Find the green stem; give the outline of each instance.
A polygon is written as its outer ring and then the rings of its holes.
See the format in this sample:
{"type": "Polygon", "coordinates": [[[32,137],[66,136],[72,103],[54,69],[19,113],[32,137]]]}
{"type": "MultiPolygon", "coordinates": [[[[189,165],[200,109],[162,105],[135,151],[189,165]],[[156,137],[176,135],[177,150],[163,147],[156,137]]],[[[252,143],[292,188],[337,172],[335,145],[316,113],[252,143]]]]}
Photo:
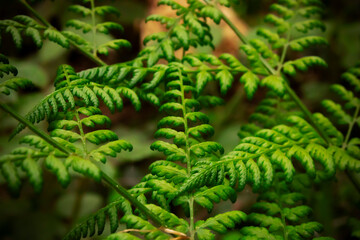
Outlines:
{"type": "MultiPolygon", "coordinates": [[[[106,66],[107,64],[99,58],[91,53],[89,52],[81,46],[77,44],[77,43],[63,35],[67,39],[69,43],[84,55],[94,62],[95,63],[100,66],[106,66]]],[[[19,0],[21,4],[23,4],[37,19],[47,27],[52,29],[58,31],[58,33],[62,35],[62,33],[55,28],[34,9],[25,1],[27,0],[19,0]]]]}
{"type": "MultiPolygon", "coordinates": [[[[353,116],[353,120],[349,125],[349,127],[344,141],[342,147],[342,149],[346,149],[352,132],[352,130],[356,122],[356,120],[359,114],[360,109],[360,105],[358,105],[353,116]]],[[[348,176],[350,180],[353,184],[359,193],[360,191],[360,180],[358,174],[347,170],[345,171],[348,176]]]]}
{"type": "Polygon", "coordinates": [[[96,35],[95,12],[95,7],[94,0],[89,1],[91,2],[91,12],[92,26],[93,48],[93,56],[97,57],[97,52],[96,35]]]}
{"type": "MultiPolygon", "coordinates": [[[[186,146],[186,154],[187,174],[189,178],[191,174],[191,164],[190,149],[190,145],[188,139],[188,124],[186,116],[187,112],[186,110],[185,97],[185,92],[183,82],[182,73],[180,69],[178,69],[180,76],[180,86],[181,96],[182,110],[184,121],[184,129],[186,146]]],[[[190,239],[194,240],[195,235],[194,216],[194,199],[192,195],[190,193],[189,200],[190,224],[189,228],[190,230],[190,239]]]]}
{"type": "MultiPolygon", "coordinates": [[[[119,184],[113,179],[104,172],[100,170],[102,176],[102,180],[117,192],[148,217],[158,226],[166,226],[166,224],[158,217],[154,214],[144,205],[140,202],[134,197],[123,187],[119,184]]],[[[47,142],[67,155],[69,155],[72,153],[68,149],[61,145],[47,134],[43,131],[37,128],[29,121],[14,111],[8,106],[4,104],[0,104],[0,108],[12,116],[16,119],[21,123],[25,125],[32,131],[37,135],[42,138],[47,142]]]]}
{"type": "Polygon", "coordinates": [[[44,139],[47,142],[56,148],[65,153],[68,155],[72,153],[66,148],[62,145],[60,144],[43,131],[34,126],[30,121],[25,118],[14,111],[13,110],[13,109],[8,106],[4,104],[0,104],[0,108],[4,111],[6,112],[16,119],[21,123],[25,125],[32,131],[37,135],[44,139]]]}
{"type": "MultiPolygon", "coordinates": [[[[283,240],[288,240],[288,235],[286,226],[287,226],[285,215],[283,211],[284,208],[280,197],[276,201],[281,210],[280,213],[281,220],[283,227],[283,240]]],[[[274,185],[275,191],[278,196],[282,195],[281,194],[279,187],[280,186],[279,182],[279,178],[276,176],[275,182],[277,182],[274,185]]]]}
{"type": "Polygon", "coordinates": [[[157,216],[152,212],[144,205],[135,198],[123,187],[119,184],[113,179],[104,172],[102,172],[102,179],[111,187],[118,193],[131,203],[138,209],[143,213],[157,225],[160,226],[165,226],[166,228],[166,223],[165,223],[157,216]]]}
{"type": "Polygon", "coordinates": [[[297,105],[305,115],[309,122],[315,129],[318,133],[328,145],[331,145],[331,141],[327,134],[326,133],[315,121],[311,113],[308,109],[302,102],[301,100],[288,84],[285,80],[284,82],[283,82],[286,89],[286,90],[291,98],[297,105]]]}
{"type": "MultiPolygon", "coordinates": [[[[243,44],[250,45],[249,41],[246,38],[239,30],[224,13],[219,10],[221,12],[222,16],[222,18],[225,22],[234,32],[241,41],[243,44]]],[[[261,56],[259,56],[260,59],[266,69],[273,75],[277,74],[276,73],[275,69],[261,56]]]]}
{"type": "Polygon", "coordinates": [[[77,121],[78,125],[78,127],[80,134],[83,147],[83,149],[86,155],[88,154],[87,150],[86,139],[83,129],[81,121],[79,114],[77,110],[75,110],[75,117],[77,121]]]}
{"type": "Polygon", "coordinates": [[[353,120],[349,125],[349,127],[344,141],[342,147],[344,149],[346,149],[347,145],[351,135],[352,131],[353,128],[356,122],[356,120],[358,116],[360,108],[360,106],[359,104],[356,108],[355,112],[353,116],[353,120]]]}

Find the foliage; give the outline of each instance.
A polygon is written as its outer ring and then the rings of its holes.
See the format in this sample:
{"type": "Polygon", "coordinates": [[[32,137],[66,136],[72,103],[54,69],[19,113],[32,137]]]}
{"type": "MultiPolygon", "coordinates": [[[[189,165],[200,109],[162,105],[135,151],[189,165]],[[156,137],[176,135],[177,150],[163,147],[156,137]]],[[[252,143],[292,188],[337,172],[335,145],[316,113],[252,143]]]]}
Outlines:
{"type": "MultiPolygon", "coordinates": [[[[92,43],[73,31],[59,31],[39,15],[25,1],[21,2],[34,13],[36,19],[23,15],[0,21],[0,34],[10,34],[17,48],[22,47],[22,34],[31,37],[37,47],[41,47],[45,38],[65,48],[73,46],[99,66],[78,72],[70,65],[60,65],[53,83],[55,88],[22,117],[1,102],[1,108],[21,121],[9,138],[14,137],[27,127],[36,134],[22,136],[20,143],[28,146],[17,148],[0,158],[1,174],[12,194],[19,195],[23,179],[27,178],[36,192],[41,192],[44,181],[42,164],[56,177],[65,189],[70,183],[72,176],[77,175],[106,183],[121,196],[73,226],[64,239],[79,239],[103,233],[108,222],[111,234],[106,239],[191,239],[208,240],[225,235],[232,229],[236,229],[240,239],[332,239],[318,236],[323,229],[321,224],[311,219],[311,207],[305,204],[307,196],[303,192],[318,184],[335,180],[337,172],[346,172],[356,186],[356,174],[360,172],[360,142],[354,132],[360,125],[359,109],[360,66],[352,68],[342,76],[352,90],[348,90],[344,85],[336,84],[331,87],[342,101],[324,100],[322,103],[329,116],[310,112],[291,87],[293,78],[315,66],[327,67],[327,63],[321,57],[302,54],[307,48],[327,44],[326,39],[318,35],[316,30],[325,31],[325,25],[319,18],[325,6],[318,0],[280,0],[270,6],[271,13],[264,18],[271,27],[258,28],[256,38],[248,40],[223,13],[220,7],[231,7],[228,0],[211,1],[189,0],[183,5],[173,0],[160,0],[157,4],[169,6],[176,14],[175,18],[152,14],[145,21],[158,21],[165,26],[166,31],[151,34],[144,39],[145,46],[132,61],[107,65],[97,54],[109,55],[109,48],[116,49],[131,46],[127,40],[116,39],[100,44],[97,40],[98,33],[109,34],[113,31],[124,31],[120,24],[108,21],[98,23],[98,19],[110,14],[119,16],[118,8],[110,6],[95,6],[95,0],[84,0],[79,4],[70,6],[69,10],[85,18],[67,20],[66,26],[80,30],[85,34],[92,34],[92,43]],[[149,148],[164,154],[164,159],[151,162],[148,174],[137,184],[127,190],[105,173],[104,167],[113,168],[108,162],[109,158],[117,158],[122,151],[132,151],[133,147],[129,141],[120,139],[116,132],[109,129],[112,120],[103,112],[121,112],[126,103],[131,103],[138,112],[146,101],[157,107],[162,117],[157,123],[156,139],[149,148]],[[208,114],[209,108],[219,105],[227,100],[226,96],[234,87],[235,77],[239,79],[249,100],[253,99],[260,88],[264,86],[268,93],[239,131],[240,143],[231,151],[227,153],[219,142],[208,140],[216,133],[208,114]],[[240,49],[245,59],[226,53],[216,56],[210,53],[200,53],[192,50],[204,45],[214,48],[210,23],[218,24],[223,21],[232,29],[242,42],[240,49]],[[220,202],[230,200],[233,204],[245,187],[260,195],[247,214],[244,209],[219,213],[214,210],[220,202]],[[204,208],[210,215],[200,220],[195,213],[204,208]],[[48,125],[46,134],[35,124],[45,121],[48,125]],[[215,85],[217,94],[209,94],[207,89],[215,85]],[[291,51],[299,52],[294,59],[289,56],[291,51]],[[181,209],[182,214],[176,214],[176,209],[181,209]]],[[[0,86],[4,98],[12,92],[32,86],[29,80],[8,75],[17,75],[17,70],[4,55],[0,55],[0,78],[6,77],[0,86]]]]}

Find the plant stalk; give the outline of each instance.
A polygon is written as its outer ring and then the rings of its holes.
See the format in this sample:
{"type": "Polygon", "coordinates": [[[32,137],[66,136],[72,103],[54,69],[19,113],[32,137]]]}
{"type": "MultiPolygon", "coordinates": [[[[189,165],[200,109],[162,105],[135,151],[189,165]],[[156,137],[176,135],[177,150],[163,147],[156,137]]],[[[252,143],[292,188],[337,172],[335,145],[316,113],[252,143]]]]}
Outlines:
{"type": "Polygon", "coordinates": [[[166,223],[165,223],[157,216],[152,212],[144,205],[135,198],[123,187],[112,178],[102,171],[101,173],[102,175],[102,179],[111,187],[118,193],[122,196],[138,209],[143,213],[150,219],[158,226],[160,227],[162,226],[166,227],[166,223]]]}
{"type": "MultiPolygon", "coordinates": [[[[157,216],[153,213],[144,205],[140,202],[134,197],[123,187],[119,184],[113,179],[104,172],[100,170],[101,172],[102,180],[137,208],[156,224],[156,225],[161,226],[166,226],[166,224],[157,216]]],[[[12,116],[16,119],[21,123],[25,125],[32,131],[37,135],[42,138],[47,142],[64,153],[70,156],[71,152],[68,149],[61,145],[47,134],[43,131],[37,128],[29,121],[22,116],[17,113],[12,109],[8,106],[4,104],[0,104],[0,108],[12,116]]]]}
{"type": "Polygon", "coordinates": [[[96,26],[95,22],[96,24],[95,17],[95,7],[94,0],[90,0],[91,4],[91,12],[92,26],[93,48],[93,56],[96,57],[97,57],[97,52],[96,35],[96,26]]]}
{"type": "MultiPolygon", "coordinates": [[[[188,139],[189,135],[188,134],[188,123],[186,117],[187,112],[186,111],[185,96],[184,98],[185,92],[183,82],[182,73],[180,69],[178,69],[180,76],[181,87],[180,85],[181,96],[182,110],[184,121],[184,129],[186,146],[186,156],[187,174],[189,178],[191,175],[191,168],[190,145],[188,139]]],[[[189,229],[190,233],[190,240],[194,240],[195,235],[194,216],[194,198],[190,192],[189,197],[189,203],[190,223],[189,229]]]]}

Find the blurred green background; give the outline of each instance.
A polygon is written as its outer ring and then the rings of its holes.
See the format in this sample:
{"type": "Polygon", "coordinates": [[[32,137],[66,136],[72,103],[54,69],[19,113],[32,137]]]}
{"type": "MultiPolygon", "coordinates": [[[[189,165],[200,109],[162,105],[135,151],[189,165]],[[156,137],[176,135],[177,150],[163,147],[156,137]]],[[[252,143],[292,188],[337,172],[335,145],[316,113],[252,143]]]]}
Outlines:
{"type": "MultiPolygon", "coordinates": [[[[9,240],[33,239],[37,240],[60,239],[76,221],[102,207],[116,195],[104,186],[85,179],[75,178],[67,189],[61,189],[54,176],[44,171],[45,182],[42,194],[35,194],[29,185],[25,184],[19,198],[14,199],[9,196],[4,185],[0,185],[0,239],[9,240]]],[[[309,54],[322,56],[328,63],[328,69],[314,69],[295,78],[292,85],[312,111],[321,111],[320,100],[332,96],[329,91],[329,85],[340,81],[340,74],[360,60],[360,1],[354,0],[324,0],[327,9],[324,18],[327,27],[326,36],[330,45],[326,47],[308,49],[309,54]]],[[[53,87],[52,83],[58,66],[64,63],[70,64],[78,71],[96,66],[76,51],[64,49],[53,43],[46,41],[41,49],[37,49],[30,39],[25,38],[24,47],[20,50],[16,49],[9,35],[5,34],[1,38],[0,52],[10,57],[10,62],[18,68],[19,75],[31,79],[37,87],[11,96],[9,103],[19,113],[26,114],[43,96],[52,91],[53,87]]],[[[130,107],[125,107],[123,111],[110,116],[113,122],[112,129],[122,138],[131,142],[134,147],[133,152],[121,154],[119,159],[113,159],[106,170],[128,188],[134,185],[146,174],[148,165],[153,161],[163,156],[151,151],[149,147],[152,142],[157,120],[161,117],[153,106],[145,104],[139,114],[130,107]]],[[[360,211],[353,206],[360,206],[360,197],[353,194],[354,188],[343,175],[339,173],[338,181],[317,186],[309,195],[310,204],[314,207],[314,217],[325,226],[325,234],[340,239],[350,239],[349,216],[360,216],[360,211]]],[[[215,140],[222,144],[227,152],[238,144],[237,131],[267,92],[261,89],[251,102],[245,99],[240,83],[235,83],[233,89],[226,97],[227,105],[208,110],[216,130],[215,140]]],[[[152,1],[128,0],[104,1],[99,4],[109,4],[118,8],[122,14],[118,19],[110,19],[123,25],[125,31],[108,37],[128,39],[132,44],[132,49],[113,52],[103,59],[108,63],[115,63],[129,60],[135,57],[141,48],[141,24],[153,7],[152,1]]],[[[263,17],[268,11],[268,7],[275,1],[265,0],[241,0],[234,8],[240,20],[247,24],[249,37],[255,36],[256,27],[263,25],[263,17]]],[[[63,30],[66,21],[77,16],[67,11],[67,7],[75,1],[54,0],[56,1],[37,1],[32,5],[58,29],[63,30]]],[[[18,122],[0,112],[0,154],[7,153],[15,147],[20,136],[9,142],[7,138],[18,122]]],[[[228,202],[220,204],[212,214],[233,208],[247,210],[256,197],[248,188],[240,194],[238,201],[232,206],[228,202]]],[[[1,0],[0,19],[7,19],[19,14],[29,14],[25,8],[16,1],[7,1],[1,0]]],[[[221,39],[221,34],[214,26],[215,39],[221,39]]],[[[206,216],[206,212],[199,211],[197,217],[206,216]]],[[[230,240],[235,237],[230,235],[223,238],[230,240]]],[[[41,122],[40,126],[46,129],[46,124],[41,122]]],[[[30,134],[28,129],[21,134],[30,134]]],[[[215,87],[207,91],[216,91],[215,87]]]]}

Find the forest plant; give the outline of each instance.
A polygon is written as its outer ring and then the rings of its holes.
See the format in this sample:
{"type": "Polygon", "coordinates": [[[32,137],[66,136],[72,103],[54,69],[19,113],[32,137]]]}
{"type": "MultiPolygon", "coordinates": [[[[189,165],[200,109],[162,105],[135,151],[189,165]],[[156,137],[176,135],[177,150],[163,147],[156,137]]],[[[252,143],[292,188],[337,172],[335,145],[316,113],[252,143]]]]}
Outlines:
{"type": "MultiPolygon", "coordinates": [[[[79,223],[63,239],[77,239],[102,233],[108,217],[112,234],[106,239],[215,239],[216,234],[225,234],[231,229],[238,229],[240,239],[327,239],[318,236],[322,229],[321,224],[307,219],[312,209],[302,203],[306,201],[301,189],[310,189],[313,184],[335,179],[336,170],[345,171],[359,191],[360,184],[356,175],[360,170],[359,139],[353,136],[355,125],[359,125],[360,102],[357,96],[360,89],[360,67],[353,68],[342,76],[355,91],[350,91],[338,84],[332,87],[345,104],[338,104],[330,100],[322,101],[325,108],[331,115],[330,119],[320,113],[311,113],[291,87],[291,78],[315,65],[326,67],[326,62],[318,56],[304,56],[289,60],[287,54],[289,50],[302,52],[309,46],[327,44],[324,38],[313,34],[313,29],[325,30],[325,24],[316,17],[323,12],[323,3],[317,0],[281,0],[270,6],[273,13],[265,16],[265,21],[275,27],[258,29],[256,38],[248,40],[222,12],[219,4],[230,8],[230,2],[223,0],[212,1],[188,0],[186,7],[173,0],[160,0],[158,4],[167,5],[176,12],[176,17],[151,16],[145,21],[158,21],[166,26],[167,31],[153,34],[143,39],[146,46],[134,60],[108,65],[99,58],[98,54],[109,54],[109,48],[117,49],[130,44],[126,40],[116,39],[103,44],[97,43],[96,32],[109,34],[110,30],[123,30],[120,25],[112,22],[96,23],[95,15],[118,14],[118,9],[108,6],[95,6],[95,0],[83,0],[81,5],[73,5],[68,9],[91,19],[91,24],[74,18],[65,24],[92,35],[92,43],[73,32],[56,30],[25,1],[19,1],[30,10],[36,19],[23,15],[0,21],[0,31],[11,34],[17,47],[21,47],[22,40],[21,33],[30,36],[40,48],[44,37],[66,48],[72,45],[99,66],[76,73],[70,65],[60,65],[54,81],[54,90],[44,98],[23,118],[3,102],[0,107],[21,122],[10,137],[13,137],[27,127],[37,134],[24,136],[19,142],[30,146],[17,148],[0,159],[2,174],[11,192],[16,195],[20,191],[21,183],[20,172],[25,172],[35,191],[41,191],[43,181],[41,164],[54,173],[63,187],[67,186],[75,172],[98,181],[102,180],[119,194],[118,198],[79,223]],[[101,165],[122,151],[132,151],[132,144],[105,128],[111,124],[110,118],[102,113],[102,103],[113,113],[122,109],[127,100],[139,111],[143,100],[154,104],[164,116],[158,123],[155,138],[162,138],[151,145],[151,149],[162,152],[166,157],[151,164],[147,175],[138,184],[127,190],[101,170],[101,165]],[[263,86],[269,89],[268,94],[239,132],[240,143],[227,154],[218,142],[205,140],[215,134],[209,118],[201,109],[225,103],[221,97],[208,95],[205,88],[213,80],[218,81],[220,95],[224,96],[232,87],[235,77],[239,76],[248,98],[252,99],[258,88],[263,86]],[[242,42],[241,49],[248,61],[242,61],[227,52],[218,57],[212,54],[196,53],[190,50],[199,46],[213,47],[209,19],[218,25],[222,20],[232,29],[242,42]],[[242,191],[247,183],[259,197],[248,214],[237,210],[221,213],[206,219],[196,220],[195,209],[204,208],[210,213],[216,203],[227,200],[236,201],[238,192],[242,191]],[[331,122],[334,118],[338,124],[349,125],[345,135],[331,122]],[[34,125],[44,120],[48,122],[48,134],[34,125]],[[177,216],[174,210],[178,205],[185,214],[177,216]],[[120,223],[125,226],[125,230],[117,232],[120,223]]],[[[14,77],[1,82],[1,92],[7,96],[11,91],[32,85],[28,80],[14,77]]],[[[1,76],[18,73],[16,68],[9,64],[5,56],[1,55],[1,76]]]]}

